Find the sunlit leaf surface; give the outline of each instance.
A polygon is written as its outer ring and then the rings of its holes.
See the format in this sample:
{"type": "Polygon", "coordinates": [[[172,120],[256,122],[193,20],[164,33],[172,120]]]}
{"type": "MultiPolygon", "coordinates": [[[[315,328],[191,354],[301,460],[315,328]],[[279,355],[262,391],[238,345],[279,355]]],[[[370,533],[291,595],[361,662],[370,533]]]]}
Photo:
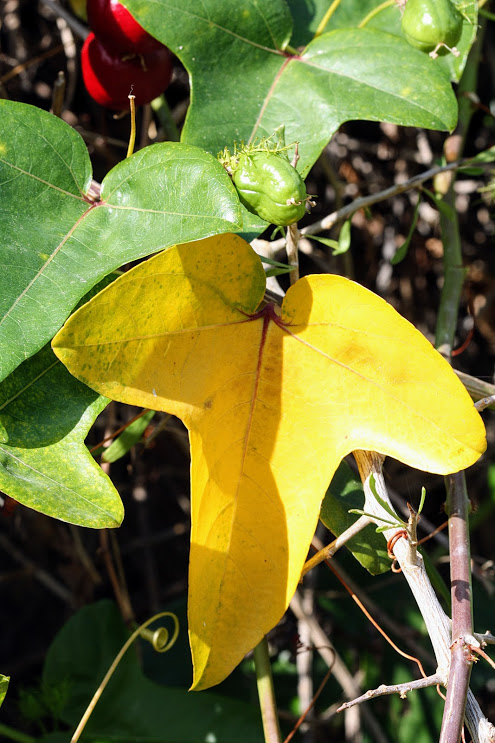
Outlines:
{"type": "Polygon", "coordinates": [[[266,283],[260,260],[248,244],[235,235],[222,235],[195,244],[170,248],[128,272],[75,313],[54,339],[54,351],[75,376],[104,395],[130,404],[167,411],[181,418],[189,430],[191,447],[192,524],[189,587],[189,627],[195,672],[193,688],[205,688],[221,681],[283,614],[296,587],[318,517],[321,501],[341,458],[355,449],[370,449],[390,455],[420,469],[446,474],[476,462],[485,447],[485,428],[467,393],[448,365],[423,336],[384,301],[361,286],[337,275],[316,275],[301,279],[288,292],[281,310],[272,304],[259,309],[266,283]]]}

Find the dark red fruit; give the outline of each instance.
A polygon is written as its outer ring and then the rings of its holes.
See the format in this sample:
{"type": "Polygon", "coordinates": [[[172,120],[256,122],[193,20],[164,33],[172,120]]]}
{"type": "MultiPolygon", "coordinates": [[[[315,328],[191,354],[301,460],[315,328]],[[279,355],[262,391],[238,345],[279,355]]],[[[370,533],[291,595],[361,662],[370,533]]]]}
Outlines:
{"type": "Polygon", "coordinates": [[[162,45],[144,30],[134,19],[128,10],[117,0],[87,0],[87,10],[89,26],[96,36],[108,49],[118,53],[134,52],[144,54],[150,52],[162,45]]]}
{"type": "Polygon", "coordinates": [[[105,107],[116,110],[124,110],[129,108],[128,94],[133,93],[137,105],[148,103],[162,93],[169,85],[172,74],[172,56],[169,50],[162,45],[145,54],[116,54],[109,50],[95,37],[94,33],[90,33],[84,43],[81,53],[82,74],[87,91],[96,102],[105,107]]]}

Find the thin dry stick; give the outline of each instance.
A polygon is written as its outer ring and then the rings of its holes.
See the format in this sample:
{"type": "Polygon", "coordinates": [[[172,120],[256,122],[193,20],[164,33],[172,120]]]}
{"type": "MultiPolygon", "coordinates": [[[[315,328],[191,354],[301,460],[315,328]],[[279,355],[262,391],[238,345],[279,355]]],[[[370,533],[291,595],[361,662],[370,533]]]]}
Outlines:
{"type": "Polygon", "coordinates": [[[0,77],[0,85],[8,82],[9,80],[14,78],[30,67],[60,53],[64,49],[63,44],[58,44],[58,45],[22,63],[20,63],[0,77]]]}
{"type": "Polygon", "coordinates": [[[283,743],[289,743],[314,706],[317,700],[331,675],[331,668],[329,668],[324,677],[324,678],[313,697],[310,704],[299,718],[294,726],[292,730],[286,738],[283,743]]]}
{"type": "Polygon", "coordinates": [[[61,117],[63,110],[65,93],[66,91],[66,83],[65,74],[63,71],[59,71],[57,78],[53,85],[52,98],[51,113],[57,117],[61,117]]]}
{"type": "MultiPolygon", "coordinates": [[[[433,167],[401,183],[396,184],[379,192],[358,198],[340,209],[326,216],[322,219],[301,229],[300,236],[313,235],[329,229],[334,226],[337,222],[345,220],[361,209],[365,209],[375,204],[421,186],[426,181],[441,173],[455,170],[462,166],[470,164],[470,159],[466,158],[445,165],[433,167]]],[[[276,251],[285,248],[285,239],[283,238],[269,243],[271,251],[276,251]]]]}
{"type": "Polygon", "coordinates": [[[319,564],[329,559],[354,536],[372,522],[367,516],[360,516],[352,525],[328,545],[320,549],[314,556],[307,560],[304,566],[301,574],[301,578],[305,576],[308,572],[319,564]]]}
{"type": "Polygon", "coordinates": [[[480,412],[481,412],[488,408],[493,406],[495,403],[495,395],[491,395],[480,400],[475,403],[475,408],[480,412]]]}
{"type": "MultiPolygon", "coordinates": [[[[308,625],[314,647],[331,671],[347,698],[351,699],[362,694],[359,686],[329,639],[314,616],[305,614],[299,594],[296,592],[290,603],[290,608],[298,620],[304,619],[308,625]]],[[[355,712],[361,715],[366,726],[377,743],[387,743],[387,738],[371,710],[366,707],[356,708],[355,712]]],[[[355,711],[351,710],[348,714],[355,711]]]]}
{"type": "MultiPolygon", "coordinates": [[[[306,709],[305,715],[312,717],[312,706],[311,702],[314,697],[313,674],[313,658],[314,654],[307,624],[304,620],[298,620],[297,630],[299,637],[300,649],[296,656],[296,665],[298,676],[297,691],[300,704],[302,709],[306,709]]],[[[307,576],[301,589],[302,603],[305,614],[312,614],[314,610],[314,593],[316,573],[314,572],[307,576]]],[[[305,725],[301,731],[303,739],[303,743],[307,743],[306,738],[312,738],[312,731],[305,725]]],[[[302,719],[298,727],[303,723],[302,719]]]]}
{"type": "Polygon", "coordinates": [[[405,699],[409,692],[420,689],[438,685],[442,683],[443,677],[439,674],[433,674],[433,675],[412,681],[393,685],[387,685],[383,684],[373,690],[369,690],[361,696],[343,704],[338,708],[337,712],[343,711],[355,705],[360,704],[373,698],[386,695],[399,694],[401,699],[405,699]]]}
{"type": "Polygon", "coordinates": [[[53,0],[41,0],[47,6],[57,15],[65,20],[67,24],[74,34],[84,40],[85,40],[89,33],[89,28],[79,21],[75,17],[72,13],[53,0]]]}
{"type": "Polygon", "coordinates": [[[116,571],[110,549],[108,529],[103,529],[99,531],[100,543],[100,550],[102,554],[108,576],[112,585],[113,591],[121,613],[123,618],[124,622],[128,623],[134,619],[134,614],[128,593],[125,586],[122,586],[116,571]]]}
{"type": "Polygon", "coordinates": [[[487,631],[483,634],[474,632],[473,634],[476,639],[480,644],[482,648],[488,644],[495,644],[495,636],[491,632],[487,631]]]}
{"type": "MultiPolygon", "coordinates": [[[[452,633],[451,656],[446,698],[439,743],[459,743],[463,731],[464,713],[469,686],[473,656],[467,651],[473,636],[471,566],[468,521],[469,503],[464,473],[457,473],[446,477],[447,509],[449,520],[452,613],[452,633]]],[[[455,172],[444,197],[445,204],[451,207],[451,215],[442,211],[439,216],[443,248],[444,282],[441,295],[436,326],[435,346],[448,358],[452,356],[460,301],[465,278],[462,245],[459,227],[454,188],[455,172]]],[[[473,112],[472,102],[463,95],[477,89],[478,75],[485,24],[481,23],[458,87],[459,114],[456,132],[444,142],[444,153],[447,160],[458,159],[463,150],[473,112]]]]}
{"type": "Polygon", "coordinates": [[[491,400],[495,395],[495,385],[484,381],[455,369],[453,370],[464,385],[472,398],[479,401],[479,403],[484,403],[485,399],[490,401],[488,405],[481,407],[476,406],[479,411],[487,408],[495,409],[495,402],[491,401],[491,400]],[[485,398],[482,400],[479,398],[485,398]]]}
{"type": "Polygon", "coordinates": [[[149,410],[144,408],[143,410],[117,429],[111,433],[107,435],[98,443],[89,450],[91,454],[92,453],[100,448],[109,441],[113,441],[117,436],[129,427],[132,423],[145,415],[149,410]]]}
{"type": "Polygon", "coordinates": [[[75,607],[76,601],[72,592],[65,586],[57,580],[46,571],[24,555],[22,551],[15,546],[4,534],[0,534],[0,548],[6,551],[8,555],[21,565],[40,583],[52,593],[66,603],[71,607],[75,607]]]}

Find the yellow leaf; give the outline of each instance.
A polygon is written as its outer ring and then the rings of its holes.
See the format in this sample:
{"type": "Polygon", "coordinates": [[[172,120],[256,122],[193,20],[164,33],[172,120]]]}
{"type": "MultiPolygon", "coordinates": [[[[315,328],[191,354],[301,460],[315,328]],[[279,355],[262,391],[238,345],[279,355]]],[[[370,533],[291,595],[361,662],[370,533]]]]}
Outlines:
{"type": "Polygon", "coordinates": [[[54,340],[54,350],[72,374],[102,394],[130,404],[167,411],[180,417],[190,431],[192,518],[189,582],[189,630],[193,657],[195,690],[220,683],[283,615],[297,583],[317,521],[321,501],[340,459],[355,449],[376,450],[419,469],[446,474],[472,465],[486,448],[484,426],[461,382],[431,344],[387,303],[359,285],[336,275],[316,275],[299,280],[288,292],[281,310],[270,305],[258,311],[266,283],[260,261],[249,245],[237,236],[223,235],[166,250],[125,274],[72,316],[54,340]]]}

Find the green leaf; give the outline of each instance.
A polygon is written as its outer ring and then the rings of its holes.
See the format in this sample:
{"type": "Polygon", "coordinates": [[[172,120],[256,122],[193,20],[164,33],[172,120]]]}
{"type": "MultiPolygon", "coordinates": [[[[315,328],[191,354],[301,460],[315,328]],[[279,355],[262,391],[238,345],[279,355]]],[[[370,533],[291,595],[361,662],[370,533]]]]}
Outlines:
{"type": "Polygon", "coordinates": [[[481,167],[471,167],[467,166],[465,167],[459,167],[457,172],[466,175],[478,177],[485,174],[485,170],[481,167]]]}
{"type": "MultiPolygon", "coordinates": [[[[254,706],[206,692],[192,696],[184,689],[158,685],[144,676],[132,647],[124,656],[93,712],[86,727],[83,740],[122,743],[195,743],[201,741],[256,743],[263,739],[258,709],[254,706]]],[[[43,675],[43,683],[56,683],[67,678],[71,684],[71,695],[61,718],[70,726],[76,725],[115,656],[128,638],[128,633],[115,605],[109,601],[102,601],[84,608],[71,618],[57,635],[46,657],[43,675]]],[[[165,653],[160,659],[163,664],[170,662],[165,653]]]]}
{"type": "MultiPolygon", "coordinates": [[[[364,492],[360,480],[344,460],[339,466],[331,482],[321,506],[320,519],[324,524],[335,536],[339,536],[357,520],[349,513],[350,509],[362,508],[364,501],[364,492]]],[[[391,561],[387,554],[385,539],[377,534],[373,525],[368,525],[357,535],[347,542],[346,546],[360,563],[365,568],[373,575],[379,574],[390,570],[391,561]]]]}
{"type": "Polygon", "coordinates": [[[351,221],[350,219],[343,223],[338,240],[319,237],[314,235],[308,236],[311,239],[321,243],[332,249],[334,256],[347,252],[351,243],[351,221]]]}
{"type": "Polygon", "coordinates": [[[11,678],[0,673],[0,706],[1,706],[5,698],[7,691],[10,679],[11,678]]]}
{"type": "Polygon", "coordinates": [[[449,74],[453,82],[459,81],[466,65],[469,52],[478,32],[478,4],[477,0],[452,0],[458,8],[463,16],[463,28],[460,40],[455,44],[460,55],[448,54],[435,60],[441,64],[449,74]]]}
{"type": "Polygon", "coordinates": [[[155,411],[149,410],[139,418],[130,423],[127,427],[104,451],[101,459],[106,462],[112,463],[123,457],[134,445],[140,441],[147,427],[155,414],[155,411]]]}
{"type": "Polygon", "coordinates": [[[298,56],[285,53],[292,33],[292,19],[283,0],[266,0],[261,7],[250,0],[206,0],[199,5],[193,0],[126,0],[125,4],[144,27],[176,53],[190,74],[192,83],[192,100],[183,132],[183,140],[216,153],[233,143],[271,135],[283,123],[287,142],[300,141],[298,167],[304,174],[314,162],[332,135],[343,122],[353,119],[383,120],[402,125],[452,130],[457,120],[457,105],[447,75],[430,57],[410,48],[405,39],[373,29],[339,29],[315,38],[298,56]]]}
{"type": "Polygon", "coordinates": [[[278,268],[290,270],[294,270],[292,269],[294,268],[287,264],[283,263],[277,261],[262,255],[259,255],[259,257],[262,262],[262,263],[266,263],[275,267],[278,268]]]}
{"type": "Polygon", "coordinates": [[[204,236],[229,231],[241,225],[239,201],[228,175],[215,158],[200,149],[177,143],[162,143],[145,148],[117,165],[102,182],[101,201],[95,203],[88,195],[91,183],[91,167],[86,147],[81,137],[60,119],[32,106],[0,99],[0,181],[3,187],[0,214],[0,259],[5,269],[0,277],[0,379],[4,378],[22,362],[41,348],[54,334],[83,295],[98,281],[116,267],[176,243],[189,242],[204,236]]]}
{"type": "Polygon", "coordinates": [[[493,146],[479,153],[474,157],[469,159],[470,164],[483,163],[490,163],[495,161],[495,146],[493,146]]]}
{"type": "Polygon", "coordinates": [[[333,251],[337,250],[339,245],[338,241],[333,239],[325,238],[313,235],[308,235],[306,239],[314,240],[321,243],[328,247],[332,248],[333,251]]]}
{"type": "Polygon", "coordinates": [[[339,234],[338,243],[338,248],[334,250],[333,255],[339,255],[347,252],[350,247],[351,243],[351,219],[345,221],[343,225],[339,234]]]}
{"type": "Polygon", "coordinates": [[[123,518],[123,507],[119,496],[111,482],[91,456],[84,443],[87,432],[97,416],[109,402],[72,377],[57,359],[49,347],[45,347],[0,383],[0,489],[11,497],[29,507],[67,522],[95,528],[118,526],[123,518]]]}
{"type": "Polygon", "coordinates": [[[282,263],[261,255],[259,255],[261,261],[268,264],[274,267],[265,271],[265,276],[268,277],[281,275],[289,273],[294,270],[294,267],[287,264],[282,263]]]}
{"type": "Polygon", "coordinates": [[[373,495],[376,499],[381,507],[392,517],[393,521],[397,523],[401,523],[401,520],[390,505],[386,501],[382,499],[378,492],[376,486],[374,474],[370,474],[369,485],[371,491],[373,495]]]}

